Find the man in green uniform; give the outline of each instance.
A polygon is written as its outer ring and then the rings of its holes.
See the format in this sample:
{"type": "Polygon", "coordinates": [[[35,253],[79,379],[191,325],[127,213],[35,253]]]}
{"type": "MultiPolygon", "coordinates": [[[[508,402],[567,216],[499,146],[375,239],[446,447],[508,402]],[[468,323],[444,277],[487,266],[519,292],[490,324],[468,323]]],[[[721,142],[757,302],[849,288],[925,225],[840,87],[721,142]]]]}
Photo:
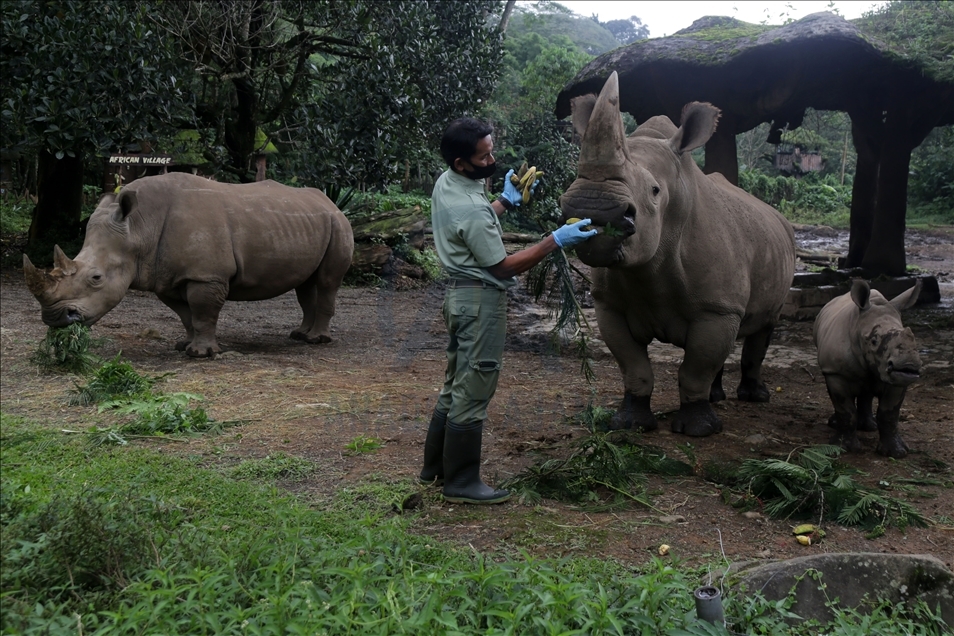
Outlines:
{"type": "Polygon", "coordinates": [[[449,335],[445,378],[427,433],[421,482],[443,484],[443,496],[448,502],[490,504],[506,501],[511,493],[485,485],[479,477],[483,424],[499,378],[506,333],[506,290],[516,283],[515,276],[530,269],[555,249],[577,245],[597,232],[582,229],[592,221],[588,219],[564,226],[531,247],[510,255],[505,252],[498,215],[521,204],[522,196],[506,175],[504,192],[492,204],[485,194],[483,182],[495,172],[491,126],[473,118],[461,118],[448,125],[441,142],[441,153],[450,168],[437,179],[432,196],[432,225],[436,251],[449,276],[442,312],[449,335]]]}

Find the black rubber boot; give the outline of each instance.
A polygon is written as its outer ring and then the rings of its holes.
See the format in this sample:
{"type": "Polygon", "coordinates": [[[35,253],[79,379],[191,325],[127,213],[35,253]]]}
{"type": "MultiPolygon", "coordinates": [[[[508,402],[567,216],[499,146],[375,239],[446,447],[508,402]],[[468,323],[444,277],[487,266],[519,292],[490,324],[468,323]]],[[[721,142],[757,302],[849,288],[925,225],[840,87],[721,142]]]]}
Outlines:
{"type": "Polygon", "coordinates": [[[435,409],[430,422],[425,442],[423,468],[419,477],[420,483],[430,485],[442,485],[444,480],[444,472],[443,453],[445,438],[445,427],[448,414],[439,412],[435,409]]]}
{"type": "Polygon", "coordinates": [[[445,431],[445,439],[443,456],[445,477],[442,494],[446,501],[456,503],[485,504],[495,504],[504,502],[511,497],[510,491],[492,488],[481,481],[479,474],[482,440],[483,422],[465,425],[459,425],[448,421],[445,431]]]}

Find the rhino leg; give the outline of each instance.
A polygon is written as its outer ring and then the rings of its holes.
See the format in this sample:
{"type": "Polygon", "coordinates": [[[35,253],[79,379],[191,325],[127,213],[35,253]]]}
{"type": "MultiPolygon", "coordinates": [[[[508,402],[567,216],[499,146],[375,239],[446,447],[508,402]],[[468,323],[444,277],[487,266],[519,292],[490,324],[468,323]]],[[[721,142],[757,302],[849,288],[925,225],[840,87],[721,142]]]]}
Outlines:
{"type": "Polygon", "coordinates": [[[680,398],[680,408],[671,424],[672,432],[701,437],[722,431],[722,423],[710,405],[711,389],[734,344],[734,338],[739,326],[740,317],[724,316],[715,316],[691,324],[686,335],[685,355],[678,374],[680,398]]]}
{"type": "Polygon", "coordinates": [[[875,452],[896,459],[900,459],[906,456],[910,450],[900,436],[898,429],[900,410],[906,391],[906,387],[889,387],[879,398],[879,404],[876,418],[879,441],[875,452]]]}
{"type": "Polygon", "coordinates": [[[709,403],[715,403],[724,401],[727,397],[722,384],[722,380],[724,371],[724,364],[717,374],[710,388],[709,403]]]}
{"type": "Polygon", "coordinates": [[[878,425],[873,414],[872,404],[874,396],[870,393],[866,392],[861,394],[857,399],[858,431],[873,432],[878,430],[878,425]]]}
{"type": "Polygon", "coordinates": [[[184,351],[194,338],[194,331],[192,325],[192,314],[188,304],[180,299],[164,295],[157,294],[158,299],[168,306],[178,315],[186,331],[186,339],[177,341],[174,348],[178,351],[184,351]]]}
{"type": "Polygon", "coordinates": [[[737,390],[737,396],[740,401],[757,402],[770,402],[770,393],[761,377],[761,369],[775,325],[770,325],[744,338],[741,359],[741,380],[737,390]]]}
{"type": "Polygon", "coordinates": [[[290,334],[291,338],[315,344],[331,342],[330,323],[335,313],[336,295],[350,266],[353,254],[353,245],[350,241],[344,240],[337,234],[332,240],[318,268],[311,278],[296,289],[296,294],[303,313],[303,323],[290,334]]]}
{"type": "Polygon", "coordinates": [[[857,435],[857,411],[852,393],[848,390],[847,383],[841,377],[833,375],[825,375],[829,395],[835,410],[828,423],[835,430],[829,442],[840,446],[849,452],[860,452],[863,447],[857,435]]]}
{"type": "Polygon", "coordinates": [[[303,313],[303,320],[301,325],[290,333],[290,338],[316,344],[331,342],[330,327],[330,321],[334,314],[335,299],[337,288],[330,292],[326,289],[321,289],[313,283],[300,286],[296,289],[296,294],[303,313]]]}
{"type": "Polygon", "coordinates": [[[611,430],[632,429],[645,432],[654,430],[659,426],[650,406],[650,396],[638,396],[626,391],[620,407],[614,415],[607,427],[611,430]]]}
{"type": "MultiPolygon", "coordinates": [[[[291,339],[309,342],[309,334],[315,322],[316,317],[317,297],[317,288],[313,280],[310,280],[295,289],[296,296],[303,313],[302,324],[289,334],[291,339]]],[[[330,342],[330,337],[323,341],[330,342]]],[[[322,342],[319,340],[313,340],[313,342],[322,342]]]]}
{"type": "Polygon", "coordinates": [[[657,426],[656,420],[650,408],[650,400],[654,385],[654,376],[647,349],[648,343],[637,342],[634,338],[624,315],[620,312],[608,309],[597,300],[596,313],[600,333],[617,362],[623,377],[624,397],[620,407],[608,427],[613,430],[626,429],[636,429],[646,431],[654,430],[657,426]]]}
{"type": "Polygon", "coordinates": [[[191,357],[213,357],[221,351],[216,339],[216,330],[218,317],[228,295],[228,285],[220,283],[211,283],[190,281],[186,285],[186,298],[191,314],[191,321],[194,332],[192,340],[185,348],[185,352],[191,357]]]}

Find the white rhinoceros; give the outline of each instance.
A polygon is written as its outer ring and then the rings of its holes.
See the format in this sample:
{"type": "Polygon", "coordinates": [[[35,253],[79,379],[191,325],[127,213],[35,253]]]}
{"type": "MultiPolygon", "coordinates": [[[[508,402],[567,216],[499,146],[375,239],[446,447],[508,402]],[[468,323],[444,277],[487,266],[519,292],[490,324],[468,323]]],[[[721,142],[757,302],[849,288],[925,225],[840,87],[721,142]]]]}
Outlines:
{"type": "Polygon", "coordinates": [[[889,302],[863,279],[855,279],[848,293],[833,299],[825,305],[816,318],[813,329],[818,359],[835,412],[828,422],[836,430],[832,442],[850,451],[862,449],[856,430],[879,432],[878,453],[897,459],[905,457],[909,449],[898,433],[899,412],[908,386],[920,377],[921,363],[913,331],[903,326],[899,312],[915,304],[921,288],[921,281],[889,302]],[[873,397],[878,397],[877,417],[872,416],[873,397]]]}
{"type": "Polygon", "coordinates": [[[722,424],[709,403],[725,399],[722,383],[723,366],[737,338],[744,337],[738,399],[766,403],[770,395],[761,378],[761,366],[773,331],[794,276],[795,248],[793,228],[775,209],[736,187],[719,174],[704,175],[689,153],[705,144],[715,130],[720,111],[710,104],[690,103],[684,108],[679,129],[665,116],[651,117],[626,138],[620,115],[618,78],[614,71],[598,96],[588,95],[572,100],[573,124],[582,139],[578,176],[560,200],[564,218],[590,218],[600,233],[576,248],[577,257],[592,267],[592,291],[600,333],[619,364],[623,378],[624,398],[609,427],[652,430],[658,425],[649,404],[655,381],[646,347],[655,339],[681,347],[686,352],[678,373],[680,406],[671,423],[673,432],[702,437],[722,430],[722,424]]]}
{"type": "Polygon", "coordinates": [[[91,326],[121,301],[129,289],[150,291],[178,314],[186,330],[186,339],[175,346],[193,357],[213,356],[220,351],[215,332],[219,313],[226,300],[251,301],[271,298],[295,289],[304,314],[302,325],[291,332],[291,337],[313,343],[330,342],[330,320],[334,314],[336,294],[353,256],[353,235],[349,221],[322,191],[310,188],[292,188],[270,181],[245,184],[224,184],[181,172],[138,179],[115,194],[105,195],[88,222],[83,247],[75,259],[68,259],[58,246],[54,248],[54,269],[50,272],[38,271],[24,254],[24,269],[29,289],[41,304],[43,322],[57,328],[77,322],[91,326]]]}

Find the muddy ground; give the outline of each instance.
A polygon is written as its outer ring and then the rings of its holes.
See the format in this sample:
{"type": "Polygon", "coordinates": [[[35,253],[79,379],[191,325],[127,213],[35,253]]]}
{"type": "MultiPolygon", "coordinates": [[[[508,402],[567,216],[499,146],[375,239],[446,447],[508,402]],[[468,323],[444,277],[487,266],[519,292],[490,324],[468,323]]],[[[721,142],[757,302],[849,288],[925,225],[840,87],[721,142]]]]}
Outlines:
{"type": "MultiPolygon", "coordinates": [[[[269,301],[227,304],[217,334],[227,352],[214,360],[191,360],[172,348],[183,332],[177,317],[151,294],[132,292],[94,327],[93,335],[106,341],[96,352],[105,358],[121,352],[143,374],[171,373],[161,390],[200,393],[211,416],[221,421],[243,421],[222,434],[175,441],[142,441],[164,452],[201,457],[209,465],[231,466],[248,459],[283,453],[314,461],[318,469],[303,480],[279,484],[321,507],[334,491],[372,480],[412,482],[418,473],[426,427],[443,372],[445,335],[440,313],[443,285],[417,286],[398,280],[405,289],[347,288],[340,292],[331,345],[308,345],[286,337],[301,319],[293,292],[269,301]],[[346,447],[360,436],[382,439],[384,446],[371,454],[351,454],[346,447]]],[[[905,318],[919,340],[924,367],[921,380],[910,388],[902,411],[901,431],[913,453],[898,462],[875,454],[876,433],[862,434],[865,451],[845,458],[866,486],[908,501],[933,521],[929,528],[890,529],[881,537],[868,540],[860,529],[842,527],[826,519],[827,536],[819,545],[801,546],[791,537],[792,522],[746,517],[720,500],[720,487],[697,476],[647,479],[653,509],[637,505],[609,512],[593,512],[548,499],[536,506],[513,501],[494,507],[447,505],[433,489],[423,489],[422,501],[410,513],[416,530],[483,551],[509,552],[519,548],[538,555],[612,557],[637,566],[654,556],[660,544],[670,544],[672,556],[694,563],[794,557],[816,552],[862,551],[935,555],[954,568],[954,232],[908,232],[908,262],[936,275],[941,284],[942,304],[911,309],[905,318]],[[665,523],[666,515],[683,520],[665,523]]],[[[593,343],[594,384],[588,386],[572,351],[556,353],[547,334],[546,310],[519,288],[511,292],[505,369],[485,427],[484,480],[499,483],[545,457],[565,456],[589,432],[573,420],[588,403],[615,409],[622,392],[616,364],[599,341],[593,343]]],[[[777,329],[763,375],[775,392],[769,404],[740,403],[733,397],[715,406],[725,425],[722,434],[698,440],[670,434],[665,417],[679,407],[676,376],[681,350],[657,343],[650,347],[657,381],[652,406],[661,416],[661,429],[643,438],[679,460],[687,457],[677,446],[690,442],[699,465],[750,458],[783,457],[799,447],[828,443],[830,406],[811,340],[811,322],[786,321],[777,329]]],[[[0,271],[1,377],[3,411],[75,431],[104,421],[94,409],[66,406],[71,377],[41,374],[28,360],[47,331],[19,270],[0,271]]],[[[800,245],[812,249],[844,250],[846,233],[806,228],[799,232],[800,245]]],[[[726,392],[734,396],[740,345],[726,369],[726,392]]]]}

